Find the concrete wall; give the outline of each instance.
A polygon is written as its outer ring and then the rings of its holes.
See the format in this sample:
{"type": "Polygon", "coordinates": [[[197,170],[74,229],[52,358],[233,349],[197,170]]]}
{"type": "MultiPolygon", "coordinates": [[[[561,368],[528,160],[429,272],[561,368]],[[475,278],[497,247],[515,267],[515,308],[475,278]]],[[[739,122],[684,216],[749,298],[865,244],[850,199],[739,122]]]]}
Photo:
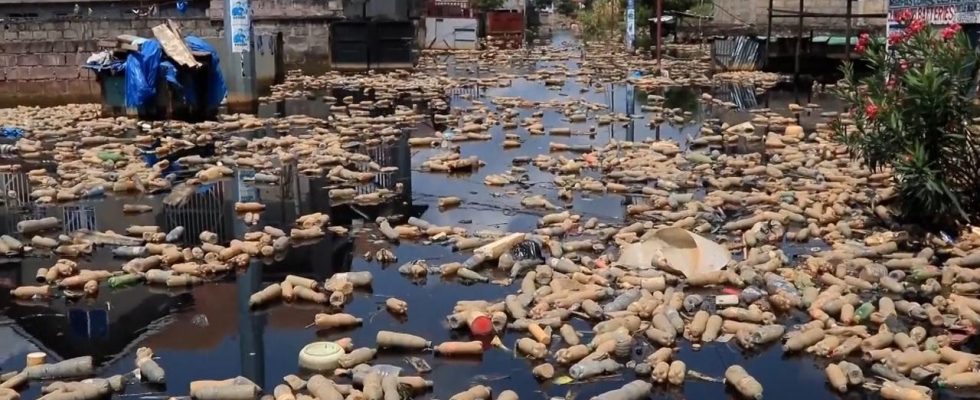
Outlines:
{"type": "MultiPolygon", "coordinates": [[[[765,33],[768,22],[768,0],[714,0],[714,19],[711,24],[725,26],[749,26],[752,31],[765,33]]],[[[839,32],[845,27],[845,18],[815,18],[804,18],[804,28],[808,33],[811,29],[815,32],[839,32]]],[[[804,12],[827,13],[846,13],[846,0],[805,0],[804,12]]],[[[886,0],[857,0],[852,3],[852,13],[859,14],[886,13],[886,0]]],[[[795,30],[798,22],[797,18],[773,18],[774,29],[778,32],[785,33],[795,30]]],[[[864,28],[884,28],[886,19],[854,18],[851,23],[859,29],[864,28]]],[[[774,0],[773,8],[779,10],[798,10],[800,0],[774,0]]]]}
{"type": "Polygon", "coordinates": [[[479,24],[477,19],[473,18],[439,18],[427,17],[425,20],[425,38],[422,44],[423,48],[432,49],[442,49],[469,50],[476,49],[478,43],[477,34],[479,24]]]}
{"type": "MultiPolygon", "coordinates": [[[[150,8],[149,2],[140,3],[115,0],[86,0],[72,1],[60,0],[56,1],[40,0],[0,0],[0,19],[31,19],[48,20],[61,17],[84,18],[106,18],[110,19],[127,18],[132,18],[134,9],[149,12],[150,8]],[[80,5],[76,13],[75,3],[80,5]]],[[[210,3],[197,1],[188,1],[188,8],[181,14],[173,3],[155,7],[155,17],[204,17],[210,3]]]]}
{"type": "MultiPolygon", "coordinates": [[[[0,85],[0,106],[31,103],[48,103],[98,100],[99,90],[92,73],[79,68],[91,54],[98,50],[97,41],[114,39],[121,34],[131,34],[152,38],[152,27],[165,22],[169,18],[178,23],[184,33],[204,37],[223,37],[223,9],[221,0],[212,0],[210,4],[192,1],[186,13],[178,16],[170,10],[159,10],[156,17],[140,17],[120,10],[139,8],[138,3],[123,1],[84,1],[79,4],[79,13],[75,14],[75,3],[42,1],[38,4],[25,0],[0,0],[0,85]],[[45,94],[57,97],[50,102],[43,99],[45,94]]],[[[329,65],[329,23],[342,14],[342,0],[252,0],[255,35],[283,33],[284,43],[283,59],[288,68],[313,66],[312,70],[322,70],[324,65],[329,65]]]]}
{"type": "Polygon", "coordinates": [[[422,8],[420,0],[343,0],[343,12],[346,17],[354,19],[383,19],[401,21],[409,19],[413,17],[417,17],[422,8]]]}

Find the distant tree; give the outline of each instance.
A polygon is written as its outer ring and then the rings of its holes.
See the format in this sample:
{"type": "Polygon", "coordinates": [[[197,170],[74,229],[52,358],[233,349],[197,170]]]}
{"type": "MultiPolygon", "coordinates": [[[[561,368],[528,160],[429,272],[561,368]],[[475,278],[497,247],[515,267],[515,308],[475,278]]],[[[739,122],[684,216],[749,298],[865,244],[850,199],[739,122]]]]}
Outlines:
{"type": "MultiPolygon", "coordinates": [[[[700,0],[663,0],[663,11],[686,11],[698,4],[700,0]]],[[[636,0],[636,8],[647,8],[655,13],[657,0],[636,0]]],[[[624,0],[623,5],[625,6],[626,2],[624,0]]],[[[710,2],[710,0],[706,0],[705,2],[710,2]]]]}
{"type": "Polygon", "coordinates": [[[503,6],[505,0],[471,0],[471,6],[475,9],[482,11],[487,11],[497,9],[503,6]]]}
{"type": "Polygon", "coordinates": [[[541,9],[544,2],[541,0],[534,0],[530,1],[525,1],[525,12],[527,24],[527,28],[533,28],[541,25],[539,11],[541,9]]]}
{"type": "MultiPolygon", "coordinates": [[[[690,9],[695,6],[699,2],[696,0],[664,0],[663,6],[665,11],[686,11],[690,9]]],[[[651,4],[651,8],[655,10],[656,5],[655,0],[650,2],[651,4]]]]}
{"type": "Polygon", "coordinates": [[[557,12],[562,14],[569,15],[574,14],[578,9],[577,5],[571,0],[557,0],[556,9],[557,12]]]}

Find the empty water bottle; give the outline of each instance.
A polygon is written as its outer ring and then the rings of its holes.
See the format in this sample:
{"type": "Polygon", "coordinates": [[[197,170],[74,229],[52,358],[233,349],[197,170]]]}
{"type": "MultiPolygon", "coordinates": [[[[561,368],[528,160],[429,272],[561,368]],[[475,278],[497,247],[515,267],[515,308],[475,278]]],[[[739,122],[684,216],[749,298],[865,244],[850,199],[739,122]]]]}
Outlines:
{"type": "Polygon", "coordinates": [[[450,147],[450,143],[454,137],[455,133],[451,128],[447,128],[446,130],[442,132],[442,137],[441,148],[446,148],[450,147]]]}
{"type": "Polygon", "coordinates": [[[608,313],[625,310],[629,305],[636,301],[641,297],[642,293],[637,287],[626,291],[621,294],[612,301],[606,304],[603,308],[603,312],[608,313]]]}
{"type": "Polygon", "coordinates": [[[864,302],[860,307],[855,310],[854,314],[854,318],[855,322],[860,322],[866,320],[870,315],[870,314],[874,312],[875,308],[873,304],[869,302],[864,302]]]}
{"type": "Polygon", "coordinates": [[[769,294],[774,294],[781,293],[795,303],[798,303],[802,301],[801,295],[795,286],[794,286],[781,276],[770,272],[765,274],[766,288],[769,294]]]}
{"type": "Polygon", "coordinates": [[[742,290],[739,297],[742,302],[746,304],[750,304],[763,297],[767,295],[767,293],[761,289],[754,286],[749,286],[742,290]]]}
{"type": "Polygon", "coordinates": [[[372,365],[370,371],[375,372],[382,376],[388,376],[390,375],[395,376],[399,376],[403,369],[400,367],[388,364],[376,364],[372,365]]]}
{"type": "Polygon", "coordinates": [[[86,198],[99,197],[105,194],[105,186],[99,185],[91,188],[83,192],[83,197],[86,198]]]}
{"type": "Polygon", "coordinates": [[[184,226],[178,226],[174,228],[169,232],[168,232],[165,238],[166,242],[171,243],[178,241],[182,236],[185,230],[184,226]]]}

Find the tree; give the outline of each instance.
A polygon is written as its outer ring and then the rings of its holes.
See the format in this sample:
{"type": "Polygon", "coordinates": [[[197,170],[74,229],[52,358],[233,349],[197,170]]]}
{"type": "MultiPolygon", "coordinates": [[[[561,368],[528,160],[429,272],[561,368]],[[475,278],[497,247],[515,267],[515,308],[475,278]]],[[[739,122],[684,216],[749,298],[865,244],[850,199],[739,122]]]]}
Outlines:
{"type": "Polygon", "coordinates": [[[980,212],[980,130],[971,120],[977,108],[973,105],[976,67],[980,59],[957,24],[937,32],[924,21],[912,19],[909,12],[897,18],[907,27],[887,38],[888,46],[881,40],[874,40],[866,33],[861,35],[855,49],[872,68],[870,76],[858,79],[850,62],[843,67],[844,78],[837,92],[850,109],[849,122],[839,121],[834,124],[835,138],[844,144],[872,170],[890,172],[896,188],[900,214],[906,221],[924,224],[934,228],[948,228],[960,222],[968,222],[980,212]]]}
{"type": "MultiPolygon", "coordinates": [[[[665,0],[663,5],[664,11],[685,11],[689,10],[699,2],[696,0],[665,0]]],[[[655,0],[651,1],[651,8],[655,10],[655,0]]]]}
{"type": "Polygon", "coordinates": [[[571,0],[557,0],[556,9],[557,12],[566,15],[571,15],[575,13],[578,9],[577,5],[571,0]]]}
{"type": "Polygon", "coordinates": [[[471,6],[475,9],[483,12],[497,9],[503,6],[505,0],[471,0],[471,6]]]}

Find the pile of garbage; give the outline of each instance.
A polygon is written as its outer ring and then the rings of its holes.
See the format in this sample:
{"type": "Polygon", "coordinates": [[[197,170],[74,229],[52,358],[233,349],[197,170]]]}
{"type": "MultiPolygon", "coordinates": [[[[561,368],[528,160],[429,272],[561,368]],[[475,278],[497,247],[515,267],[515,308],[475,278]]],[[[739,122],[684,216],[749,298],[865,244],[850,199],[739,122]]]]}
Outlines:
{"type": "Polygon", "coordinates": [[[181,97],[188,105],[206,110],[217,110],[227,93],[220,67],[220,60],[216,49],[204,40],[195,36],[182,37],[179,27],[169,21],[152,28],[154,40],[130,35],[120,35],[114,40],[105,40],[98,42],[103,51],[92,54],[83,66],[100,74],[123,74],[125,78],[125,98],[127,107],[138,108],[156,104],[158,82],[165,80],[174,89],[181,93],[181,97]],[[189,77],[202,67],[206,69],[206,81],[197,81],[189,77]]]}

